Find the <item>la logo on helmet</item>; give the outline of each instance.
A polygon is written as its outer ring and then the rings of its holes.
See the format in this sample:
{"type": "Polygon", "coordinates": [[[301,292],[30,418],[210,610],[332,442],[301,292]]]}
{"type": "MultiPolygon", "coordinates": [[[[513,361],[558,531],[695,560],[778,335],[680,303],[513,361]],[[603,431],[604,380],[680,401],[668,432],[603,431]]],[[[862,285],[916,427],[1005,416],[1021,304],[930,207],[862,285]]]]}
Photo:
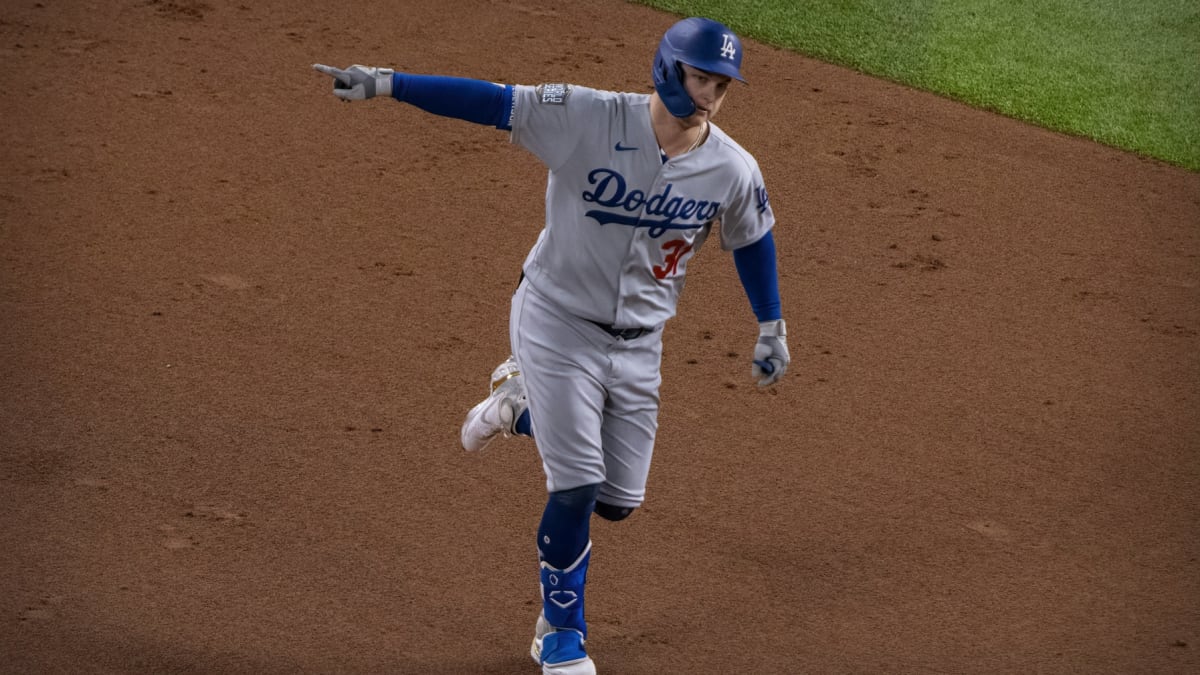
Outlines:
{"type": "Polygon", "coordinates": [[[723,34],[723,45],[721,51],[721,56],[726,58],[733,59],[735,58],[736,52],[732,36],[728,34],[723,34]]]}

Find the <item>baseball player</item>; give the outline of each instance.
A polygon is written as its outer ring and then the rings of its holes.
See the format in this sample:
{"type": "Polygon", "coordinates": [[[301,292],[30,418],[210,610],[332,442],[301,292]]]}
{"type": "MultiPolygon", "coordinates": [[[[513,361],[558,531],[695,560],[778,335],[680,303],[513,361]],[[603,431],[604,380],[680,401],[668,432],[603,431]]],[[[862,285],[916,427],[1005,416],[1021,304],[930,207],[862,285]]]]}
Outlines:
{"type": "Polygon", "coordinates": [[[741,80],[742,44],[730,28],[709,19],[687,18],[671,26],[661,39],[652,65],[653,93],[614,93],[571,84],[507,85],[460,78],[405,74],[388,69],[354,65],[345,70],[319,64],[313,68],[334,78],[334,94],[346,101],[388,96],[433,113],[509,130],[511,141],[529,150],[549,168],[545,225],[526,259],[510,312],[511,357],[494,370],[490,395],[468,413],[460,435],[464,448],[479,451],[498,435],[533,435],[543,463],[549,497],[537,532],[542,604],[530,653],[545,674],[582,675],[597,672],[585,648],[584,588],[592,549],[589,531],[591,514],[619,522],[642,504],[657,427],[663,326],[674,314],[689,262],[717,225],[721,247],[730,251],[759,328],[750,374],[763,387],[781,380],[790,362],[778,288],[772,212],[760,170],[754,158],[713,123],[732,80],[741,80]]]}

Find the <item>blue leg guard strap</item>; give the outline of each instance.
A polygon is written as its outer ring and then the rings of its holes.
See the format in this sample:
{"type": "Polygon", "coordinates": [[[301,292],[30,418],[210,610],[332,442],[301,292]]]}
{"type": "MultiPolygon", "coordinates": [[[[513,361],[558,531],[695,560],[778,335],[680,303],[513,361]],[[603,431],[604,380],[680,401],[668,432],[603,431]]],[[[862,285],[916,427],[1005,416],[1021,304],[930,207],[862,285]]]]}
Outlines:
{"type": "Polygon", "coordinates": [[[543,639],[543,645],[540,660],[543,665],[548,664],[561,667],[586,660],[588,656],[582,642],[583,638],[577,632],[568,630],[555,632],[546,635],[543,639]]]}
{"type": "Polygon", "coordinates": [[[584,614],[584,591],[588,566],[590,558],[591,542],[589,541],[582,553],[572,565],[564,569],[556,569],[543,560],[541,564],[541,584],[544,616],[549,624],[558,629],[568,629],[576,631],[586,638],[587,630],[584,614]]]}

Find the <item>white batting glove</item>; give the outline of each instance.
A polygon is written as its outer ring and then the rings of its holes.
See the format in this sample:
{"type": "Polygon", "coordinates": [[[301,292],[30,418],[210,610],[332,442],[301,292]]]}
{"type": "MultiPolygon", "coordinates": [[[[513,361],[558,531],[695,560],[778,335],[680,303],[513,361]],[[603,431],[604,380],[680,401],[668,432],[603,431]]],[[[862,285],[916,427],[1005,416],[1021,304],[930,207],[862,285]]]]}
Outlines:
{"type": "Polygon", "coordinates": [[[791,360],[786,341],[786,325],[783,319],[759,323],[760,334],[754,350],[754,358],[751,373],[753,378],[757,379],[758,386],[764,387],[780,381],[786,371],[791,360]]]}
{"type": "Polygon", "coordinates": [[[392,92],[392,81],[393,69],[368,67],[355,64],[344,70],[321,64],[313,64],[314,69],[334,78],[334,95],[345,100],[363,100],[372,98],[376,96],[390,96],[392,92]]]}

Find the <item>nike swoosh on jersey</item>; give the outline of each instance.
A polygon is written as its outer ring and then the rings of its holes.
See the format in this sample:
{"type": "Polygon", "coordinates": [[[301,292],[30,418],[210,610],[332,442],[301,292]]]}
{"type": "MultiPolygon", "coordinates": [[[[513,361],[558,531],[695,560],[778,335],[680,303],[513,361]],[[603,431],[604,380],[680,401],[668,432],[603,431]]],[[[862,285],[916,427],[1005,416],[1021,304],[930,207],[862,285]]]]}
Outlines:
{"type": "Polygon", "coordinates": [[[618,141],[615,146],[615,151],[632,151],[639,149],[636,147],[632,147],[622,146],[621,142],[618,141]]]}

